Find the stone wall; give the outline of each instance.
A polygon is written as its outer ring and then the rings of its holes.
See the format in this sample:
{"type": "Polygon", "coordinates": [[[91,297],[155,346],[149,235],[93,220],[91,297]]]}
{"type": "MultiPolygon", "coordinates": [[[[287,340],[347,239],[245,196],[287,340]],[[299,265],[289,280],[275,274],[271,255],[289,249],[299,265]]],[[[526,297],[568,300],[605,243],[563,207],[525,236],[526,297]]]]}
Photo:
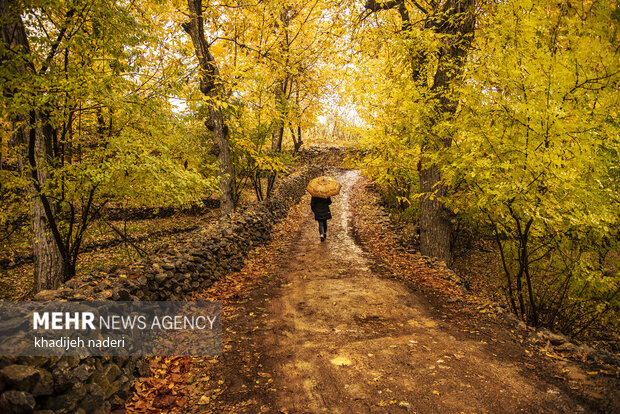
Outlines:
{"type": "MultiPolygon", "coordinates": [[[[308,181],[322,173],[320,167],[306,167],[277,183],[273,197],[189,233],[179,242],[160,253],[146,258],[131,266],[101,271],[67,282],[59,289],[39,292],[34,300],[144,300],[181,300],[187,295],[207,287],[226,273],[240,269],[250,251],[270,239],[273,227],[303,195],[308,181]]],[[[148,362],[147,358],[129,357],[1,357],[0,362],[0,409],[5,413],[105,413],[112,406],[122,404],[129,393],[135,378],[147,374],[148,362]]]]}
{"type": "Polygon", "coordinates": [[[334,146],[312,146],[308,147],[302,147],[299,152],[298,155],[300,163],[312,165],[337,166],[342,166],[349,155],[360,153],[357,149],[334,146]]]}

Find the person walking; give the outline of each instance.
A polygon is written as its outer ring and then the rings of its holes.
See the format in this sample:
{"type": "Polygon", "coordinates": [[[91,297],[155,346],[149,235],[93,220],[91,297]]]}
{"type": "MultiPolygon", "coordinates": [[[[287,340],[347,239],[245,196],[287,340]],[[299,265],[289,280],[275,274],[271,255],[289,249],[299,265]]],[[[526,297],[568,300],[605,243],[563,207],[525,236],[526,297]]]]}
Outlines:
{"type": "Polygon", "coordinates": [[[325,241],[327,237],[327,220],[332,218],[331,214],[330,207],[329,207],[332,202],[331,197],[324,198],[312,196],[311,201],[311,208],[314,213],[315,218],[318,222],[319,232],[321,242],[325,241]]]}
{"type": "Polygon", "coordinates": [[[329,205],[332,203],[331,196],[339,194],[342,185],[333,178],[326,176],[321,176],[310,180],[306,188],[306,189],[311,195],[311,208],[314,213],[315,218],[318,222],[320,238],[321,242],[325,241],[327,236],[327,220],[332,218],[329,205]]]}

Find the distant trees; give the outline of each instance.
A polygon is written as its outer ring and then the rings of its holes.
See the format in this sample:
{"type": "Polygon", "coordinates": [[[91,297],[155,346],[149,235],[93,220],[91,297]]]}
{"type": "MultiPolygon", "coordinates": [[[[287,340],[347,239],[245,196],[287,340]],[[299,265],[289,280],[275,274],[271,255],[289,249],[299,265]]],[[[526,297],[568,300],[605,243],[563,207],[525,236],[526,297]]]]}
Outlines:
{"type": "MultiPolygon", "coordinates": [[[[285,164],[291,158],[282,150],[290,146],[295,152],[302,146],[305,131],[311,127],[322,107],[321,95],[330,80],[330,73],[327,69],[329,59],[341,46],[339,42],[347,16],[341,12],[347,8],[347,2],[319,0],[310,2],[291,1],[285,4],[271,1],[253,2],[233,0],[207,4],[194,4],[191,15],[199,8],[202,16],[203,32],[211,54],[218,62],[217,88],[219,93],[215,99],[220,107],[228,127],[228,143],[231,150],[232,172],[225,173],[233,177],[234,199],[238,198],[240,188],[247,182],[252,183],[258,200],[269,197],[279,173],[285,170],[285,164]]],[[[190,97],[196,111],[204,103],[194,97],[190,97]]],[[[200,75],[208,72],[203,68],[200,75]]]]}

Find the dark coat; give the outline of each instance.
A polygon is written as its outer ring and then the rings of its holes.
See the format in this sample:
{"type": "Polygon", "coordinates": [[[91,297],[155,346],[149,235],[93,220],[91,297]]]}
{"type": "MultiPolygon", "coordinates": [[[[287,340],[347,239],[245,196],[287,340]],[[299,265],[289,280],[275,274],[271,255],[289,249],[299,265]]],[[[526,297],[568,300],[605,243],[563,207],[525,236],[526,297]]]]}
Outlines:
{"type": "Polygon", "coordinates": [[[326,198],[312,197],[311,202],[311,208],[315,216],[315,220],[327,220],[332,218],[329,205],[332,203],[331,198],[326,198]]]}

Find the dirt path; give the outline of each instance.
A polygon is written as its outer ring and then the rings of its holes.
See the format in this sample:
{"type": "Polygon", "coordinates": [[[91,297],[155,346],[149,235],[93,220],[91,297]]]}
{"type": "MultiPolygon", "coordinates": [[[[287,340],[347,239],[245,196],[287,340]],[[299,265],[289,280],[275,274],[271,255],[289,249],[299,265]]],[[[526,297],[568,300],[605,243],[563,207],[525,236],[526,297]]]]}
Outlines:
{"type": "Polygon", "coordinates": [[[349,202],[353,185],[359,177],[356,171],[346,171],[337,177],[343,184],[343,190],[332,205],[334,219],[330,221],[327,242],[320,243],[316,226],[308,207],[300,209],[302,220],[299,232],[291,234],[273,263],[267,278],[226,306],[225,325],[227,340],[223,357],[197,361],[193,373],[194,388],[186,412],[374,413],[394,412],[443,413],[589,412],[562,390],[539,378],[513,356],[524,351],[513,343],[491,347],[484,339],[465,339],[451,323],[433,314],[428,303],[399,282],[383,277],[373,270],[372,259],[355,242],[351,234],[349,202]]]}

